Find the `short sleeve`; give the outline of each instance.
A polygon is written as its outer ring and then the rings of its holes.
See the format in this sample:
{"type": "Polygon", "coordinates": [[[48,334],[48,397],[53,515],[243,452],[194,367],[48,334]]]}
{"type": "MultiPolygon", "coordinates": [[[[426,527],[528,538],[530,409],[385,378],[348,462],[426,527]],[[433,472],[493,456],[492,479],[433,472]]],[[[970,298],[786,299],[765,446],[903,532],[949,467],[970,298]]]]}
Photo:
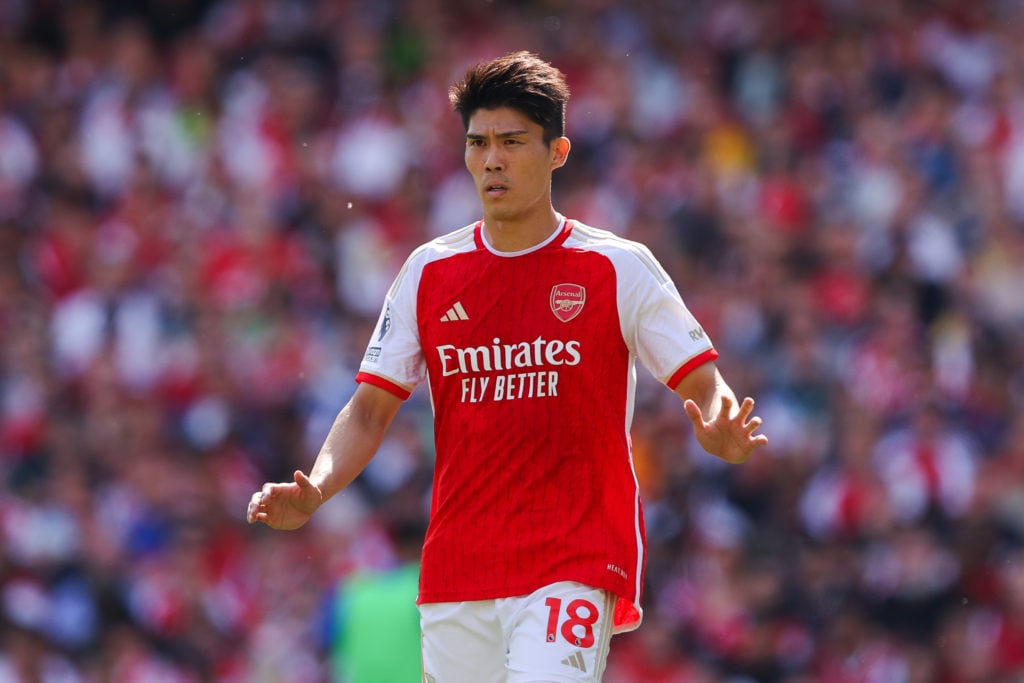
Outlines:
{"type": "Polygon", "coordinates": [[[359,368],[356,381],[369,383],[390,391],[404,400],[426,376],[426,367],[416,323],[416,299],[422,266],[417,262],[415,252],[402,268],[388,292],[383,307],[359,368]]]}
{"type": "Polygon", "coordinates": [[[673,389],[690,370],[718,356],[710,339],[686,305],[671,279],[647,248],[635,243],[632,248],[616,259],[617,293],[623,336],[630,350],[657,379],[673,389]]]}

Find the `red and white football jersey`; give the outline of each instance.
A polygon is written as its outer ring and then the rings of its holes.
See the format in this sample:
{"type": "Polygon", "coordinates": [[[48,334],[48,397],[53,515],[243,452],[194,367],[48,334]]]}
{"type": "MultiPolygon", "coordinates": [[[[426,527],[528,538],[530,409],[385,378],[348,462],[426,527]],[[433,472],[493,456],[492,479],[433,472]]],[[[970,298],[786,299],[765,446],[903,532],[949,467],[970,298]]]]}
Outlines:
{"type": "Polygon", "coordinates": [[[486,243],[480,222],[436,239],[414,251],[393,283],[357,377],[406,399],[415,386],[427,379],[434,413],[436,456],[431,516],[423,551],[419,602],[424,603],[478,600],[523,595],[556,581],[577,581],[614,592],[620,598],[616,618],[618,632],[638,626],[645,556],[643,513],[631,457],[629,432],[633,411],[636,359],[668,387],[674,387],[689,370],[718,356],[707,336],[684,304],[672,281],[645,246],[573,221],[565,220],[547,241],[523,252],[499,253],[486,243]]]}

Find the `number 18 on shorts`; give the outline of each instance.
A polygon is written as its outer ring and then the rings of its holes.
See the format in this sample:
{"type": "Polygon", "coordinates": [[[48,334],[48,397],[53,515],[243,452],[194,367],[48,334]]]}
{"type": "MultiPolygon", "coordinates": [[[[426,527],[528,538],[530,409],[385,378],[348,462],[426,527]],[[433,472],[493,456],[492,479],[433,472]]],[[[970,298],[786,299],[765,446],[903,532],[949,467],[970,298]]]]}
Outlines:
{"type": "Polygon", "coordinates": [[[558,582],[524,596],[491,600],[421,605],[423,632],[423,654],[425,681],[432,683],[525,683],[540,681],[575,683],[600,681],[607,659],[615,597],[607,592],[574,582],[558,582]]]}

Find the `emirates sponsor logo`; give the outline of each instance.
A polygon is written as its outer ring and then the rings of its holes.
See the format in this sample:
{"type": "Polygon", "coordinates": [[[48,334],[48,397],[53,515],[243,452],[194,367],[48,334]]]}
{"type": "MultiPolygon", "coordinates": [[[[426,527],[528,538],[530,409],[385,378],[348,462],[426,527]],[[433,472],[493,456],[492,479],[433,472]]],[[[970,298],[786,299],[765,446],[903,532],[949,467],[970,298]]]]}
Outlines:
{"type": "Polygon", "coordinates": [[[491,345],[461,348],[448,344],[435,347],[441,363],[442,376],[450,376],[455,374],[476,373],[534,368],[544,366],[578,365],[581,360],[580,342],[576,340],[550,340],[538,337],[534,340],[515,343],[504,343],[500,338],[494,338],[491,345]]]}
{"type": "Polygon", "coordinates": [[[538,337],[533,340],[514,343],[506,343],[495,337],[490,345],[460,348],[453,345],[436,346],[442,377],[459,376],[461,403],[473,403],[554,397],[558,396],[559,368],[579,365],[582,359],[580,342],[576,340],[561,340],[538,337]]]}
{"type": "Polygon", "coordinates": [[[581,285],[569,283],[562,283],[552,287],[550,297],[551,310],[557,318],[563,322],[568,322],[577,317],[583,309],[586,299],[586,289],[581,285]]]}

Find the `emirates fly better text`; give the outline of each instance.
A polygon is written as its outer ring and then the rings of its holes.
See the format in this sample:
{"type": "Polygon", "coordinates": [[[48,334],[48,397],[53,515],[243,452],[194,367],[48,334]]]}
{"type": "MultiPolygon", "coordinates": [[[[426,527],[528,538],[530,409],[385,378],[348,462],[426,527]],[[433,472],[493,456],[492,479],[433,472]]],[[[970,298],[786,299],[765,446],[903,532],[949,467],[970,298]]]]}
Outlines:
{"type": "Polygon", "coordinates": [[[495,337],[490,345],[462,348],[447,344],[436,347],[440,361],[442,377],[461,375],[461,402],[500,401],[557,396],[559,375],[554,367],[579,365],[581,358],[580,341],[547,340],[539,336],[532,341],[505,343],[495,337]]]}

